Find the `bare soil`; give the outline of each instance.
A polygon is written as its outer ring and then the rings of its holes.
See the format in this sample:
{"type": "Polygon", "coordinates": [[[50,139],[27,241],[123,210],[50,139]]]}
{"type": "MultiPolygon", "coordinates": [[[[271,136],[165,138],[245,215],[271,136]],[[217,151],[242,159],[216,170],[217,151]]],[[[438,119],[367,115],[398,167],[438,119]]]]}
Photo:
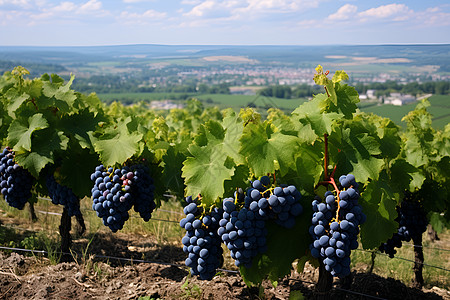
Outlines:
{"type": "MultiPolygon", "coordinates": [[[[307,264],[304,272],[300,274],[293,270],[290,276],[280,281],[277,287],[273,287],[269,282],[264,282],[262,288],[264,295],[260,294],[258,287],[248,288],[238,273],[221,271],[212,281],[202,281],[190,276],[184,264],[185,255],[177,244],[161,244],[149,236],[105,232],[97,234],[88,246],[89,241],[85,238],[75,239],[72,245],[76,261],[52,265],[47,257],[34,255],[30,257],[27,253],[0,252],[0,299],[138,299],[142,297],[158,299],[262,299],[286,299],[300,291],[308,299],[315,299],[314,285],[318,277],[318,270],[307,264]],[[100,255],[133,259],[134,261],[117,260],[112,258],[99,257],[100,255]],[[82,255],[82,251],[87,249],[98,256],[82,255]]],[[[371,299],[358,293],[388,299],[450,299],[450,291],[436,287],[420,290],[412,288],[396,280],[353,270],[353,280],[349,288],[351,292],[343,291],[343,282],[336,278],[334,288],[331,294],[331,299],[371,299]]],[[[223,267],[233,269],[231,265],[223,267]]]]}

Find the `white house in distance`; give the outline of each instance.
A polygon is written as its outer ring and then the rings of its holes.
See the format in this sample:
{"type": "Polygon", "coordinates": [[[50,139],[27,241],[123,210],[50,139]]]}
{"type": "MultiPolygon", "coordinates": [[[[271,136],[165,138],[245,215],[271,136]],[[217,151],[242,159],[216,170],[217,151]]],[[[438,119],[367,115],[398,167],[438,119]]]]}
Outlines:
{"type": "Polygon", "coordinates": [[[384,104],[390,104],[394,105],[399,106],[413,102],[414,102],[417,100],[415,96],[407,94],[395,93],[391,93],[390,96],[386,97],[384,100],[384,104]]]}
{"type": "Polygon", "coordinates": [[[375,91],[374,89],[371,89],[367,90],[365,94],[360,94],[359,96],[360,100],[371,100],[376,99],[375,91]]]}

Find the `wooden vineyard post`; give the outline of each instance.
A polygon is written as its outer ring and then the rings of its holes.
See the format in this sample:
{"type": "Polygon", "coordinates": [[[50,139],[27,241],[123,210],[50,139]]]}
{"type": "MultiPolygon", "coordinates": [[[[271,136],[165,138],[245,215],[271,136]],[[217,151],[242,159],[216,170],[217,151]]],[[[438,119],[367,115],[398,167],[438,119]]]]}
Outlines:
{"type": "Polygon", "coordinates": [[[412,240],[413,240],[414,248],[415,260],[413,269],[414,273],[414,276],[412,284],[414,288],[422,288],[424,282],[423,275],[422,270],[423,272],[423,265],[424,259],[422,243],[422,236],[423,235],[419,234],[415,236],[414,236],[412,240]]]}
{"type": "Polygon", "coordinates": [[[61,262],[68,262],[72,260],[72,256],[68,253],[70,252],[71,238],[70,232],[71,228],[71,219],[68,213],[68,210],[64,207],[60,225],[59,228],[60,233],[61,237],[61,250],[62,254],[61,258],[61,262]]]}

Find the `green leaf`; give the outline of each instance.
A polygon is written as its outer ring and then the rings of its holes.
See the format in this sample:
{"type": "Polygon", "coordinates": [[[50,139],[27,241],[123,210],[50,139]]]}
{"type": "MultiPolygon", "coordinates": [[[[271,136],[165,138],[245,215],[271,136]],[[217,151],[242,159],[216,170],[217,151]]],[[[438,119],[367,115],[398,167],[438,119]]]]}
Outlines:
{"type": "Polygon", "coordinates": [[[335,86],[337,98],[337,104],[330,104],[330,109],[329,107],[328,112],[332,112],[341,113],[347,118],[351,118],[354,113],[356,112],[357,108],[356,104],[360,102],[358,93],[355,88],[347,85],[341,85],[338,83],[336,83],[335,86]]]}
{"type": "Polygon", "coordinates": [[[105,134],[98,138],[94,137],[92,133],[89,133],[91,142],[94,146],[95,151],[98,153],[103,164],[107,166],[112,166],[116,164],[121,165],[128,159],[142,150],[139,144],[143,137],[143,134],[135,132],[130,133],[128,126],[133,120],[129,117],[124,120],[121,120],[116,126],[112,126],[105,129],[105,134]]]}
{"type": "MultiPolygon", "coordinates": [[[[403,159],[397,159],[391,163],[390,170],[390,175],[393,180],[390,183],[391,186],[396,192],[401,193],[406,190],[409,190],[411,183],[415,178],[419,179],[415,176],[419,175],[419,170],[403,159]]],[[[419,186],[421,186],[423,181],[422,179],[419,186]]],[[[419,177],[423,179],[423,177],[419,177]]]]}
{"type": "Polygon", "coordinates": [[[363,208],[363,211],[367,218],[366,222],[361,227],[361,241],[364,249],[373,249],[379,247],[381,243],[391,238],[393,233],[397,231],[398,223],[393,220],[397,217],[396,206],[398,203],[399,195],[394,192],[389,184],[390,180],[384,172],[383,172],[378,180],[370,182],[366,187],[360,198],[359,203],[363,208]]]}
{"type": "Polygon", "coordinates": [[[303,294],[300,290],[291,290],[289,296],[289,300],[304,300],[305,298],[303,294]]]}
{"type": "Polygon", "coordinates": [[[52,73],[52,82],[48,81],[44,81],[42,90],[44,95],[49,98],[53,98],[52,106],[57,107],[61,112],[66,113],[71,112],[71,108],[73,107],[74,103],[77,98],[74,91],[70,88],[72,84],[75,77],[72,74],[69,81],[64,85],[63,84],[64,80],[60,77],[52,73]]]}
{"type": "Polygon", "coordinates": [[[400,152],[401,148],[401,139],[399,135],[399,127],[393,123],[390,119],[386,118],[382,118],[378,124],[377,129],[378,134],[380,138],[380,149],[384,156],[391,158],[397,157],[400,152]]]}
{"type": "MultiPolygon", "coordinates": [[[[309,125],[316,135],[322,137],[326,133],[331,134],[333,125],[336,121],[340,120],[345,116],[342,114],[333,112],[329,113],[324,113],[324,111],[321,107],[321,103],[326,100],[327,96],[323,94],[319,94],[314,97],[312,101],[306,102],[293,111],[292,116],[293,122],[299,122],[305,126],[309,125]]],[[[312,139],[311,133],[308,131],[309,139],[312,139]]]]}
{"type": "Polygon", "coordinates": [[[349,79],[349,77],[347,73],[345,71],[341,70],[337,70],[333,76],[332,78],[332,82],[335,83],[339,83],[340,81],[344,81],[349,79]]]}
{"type": "Polygon", "coordinates": [[[183,166],[183,162],[186,160],[186,155],[178,151],[176,151],[175,147],[170,147],[166,152],[162,159],[164,170],[162,176],[162,180],[165,184],[167,189],[173,192],[178,194],[182,198],[184,195],[184,181],[181,170],[183,166]]]}
{"type": "Polygon", "coordinates": [[[199,146],[205,146],[211,144],[215,144],[222,143],[224,139],[225,135],[225,131],[222,126],[219,122],[213,120],[209,120],[209,121],[199,127],[199,131],[197,135],[195,137],[194,142],[199,146]]]}
{"type": "Polygon", "coordinates": [[[25,168],[37,179],[41,170],[49,163],[54,163],[54,156],[55,152],[60,151],[62,152],[67,149],[68,141],[68,137],[64,136],[63,132],[59,132],[51,128],[41,130],[33,139],[31,150],[29,151],[21,148],[16,151],[15,159],[18,164],[25,168]]]}
{"type": "Polygon", "coordinates": [[[256,124],[248,124],[244,129],[244,131],[240,140],[241,146],[239,153],[243,155],[248,162],[248,164],[253,171],[256,177],[260,177],[269,173],[273,173],[278,169],[277,164],[279,164],[279,171],[281,172],[282,176],[287,173],[289,168],[295,163],[294,157],[298,150],[298,139],[296,136],[286,135],[277,130],[275,126],[269,122],[267,122],[256,124]]]}
{"type": "Polygon", "coordinates": [[[24,103],[28,100],[30,99],[30,95],[24,93],[24,94],[14,96],[11,100],[11,102],[8,108],[8,111],[11,116],[14,116],[14,112],[24,103]]]}
{"type": "Polygon", "coordinates": [[[335,147],[340,150],[338,153],[332,152],[333,156],[336,155],[336,158],[334,159],[337,163],[339,173],[344,174],[352,173],[356,177],[359,182],[365,182],[370,178],[376,180],[384,164],[383,160],[377,157],[381,153],[377,140],[366,133],[362,134],[354,134],[350,128],[340,129],[340,134],[336,135],[335,134],[331,135],[329,140],[333,145],[335,147]]]}
{"type": "Polygon", "coordinates": [[[74,137],[79,143],[82,148],[91,148],[92,144],[88,132],[94,132],[98,127],[100,122],[107,120],[100,115],[96,115],[92,112],[90,112],[87,108],[77,112],[77,114],[69,115],[65,116],[61,121],[61,128],[64,128],[66,135],[74,137]]]}
{"type": "Polygon", "coordinates": [[[231,158],[225,153],[223,144],[209,145],[201,147],[193,143],[189,148],[189,151],[192,156],[187,158],[182,169],[182,175],[185,179],[187,195],[197,196],[198,194],[202,194],[202,203],[209,205],[215,202],[218,198],[223,196],[224,192],[224,180],[231,180],[235,170],[235,164],[231,158]]]}
{"type": "Polygon", "coordinates": [[[112,138],[106,139],[99,139],[94,142],[94,146],[95,150],[100,154],[100,158],[104,165],[111,166],[118,164],[123,164],[126,160],[130,158],[139,150],[139,146],[138,142],[140,141],[142,136],[139,134],[129,134],[125,135],[121,134],[118,134],[112,138]]]}
{"type": "Polygon", "coordinates": [[[61,176],[60,184],[71,188],[75,195],[80,198],[91,195],[91,189],[93,184],[90,178],[90,174],[94,172],[95,167],[99,165],[98,157],[95,153],[90,151],[87,149],[82,149],[79,144],[73,143],[63,154],[63,156],[59,163],[60,168],[59,172],[61,176]]]}
{"type": "Polygon", "coordinates": [[[27,119],[16,119],[12,122],[8,131],[8,144],[16,151],[23,149],[31,152],[31,142],[32,134],[36,131],[38,131],[48,127],[49,125],[47,121],[41,113],[32,116],[27,119]]]}
{"type": "Polygon", "coordinates": [[[242,121],[236,113],[233,111],[227,114],[224,118],[222,122],[223,126],[225,129],[225,135],[223,140],[224,148],[229,156],[238,164],[244,164],[244,158],[239,154],[240,144],[239,139],[242,135],[244,127],[242,121]]]}
{"type": "Polygon", "coordinates": [[[299,190],[308,192],[310,194],[314,194],[314,189],[317,184],[321,179],[324,171],[323,166],[323,143],[317,143],[314,145],[302,145],[299,149],[295,159],[294,171],[293,174],[289,173],[284,177],[290,184],[294,184],[299,190]]]}
{"type": "Polygon", "coordinates": [[[450,222],[444,216],[440,216],[442,215],[438,213],[433,212],[435,213],[431,213],[429,217],[429,222],[432,226],[434,230],[435,230],[437,234],[441,234],[444,230],[446,228],[450,228],[450,222]]]}

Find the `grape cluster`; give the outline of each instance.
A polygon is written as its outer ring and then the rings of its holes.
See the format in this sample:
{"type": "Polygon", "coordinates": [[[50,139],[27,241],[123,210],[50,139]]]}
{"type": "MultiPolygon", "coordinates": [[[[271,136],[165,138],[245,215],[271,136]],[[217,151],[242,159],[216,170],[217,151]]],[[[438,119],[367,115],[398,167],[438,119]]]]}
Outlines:
{"type": "Polygon", "coordinates": [[[134,171],[134,177],[128,179],[133,181],[132,189],[134,201],[134,210],[139,213],[142,218],[147,222],[151,219],[151,215],[155,208],[156,208],[156,204],[154,200],[154,191],[155,187],[153,183],[153,180],[149,174],[149,171],[147,167],[143,165],[137,165],[133,167],[134,171]]]}
{"type": "Polygon", "coordinates": [[[340,176],[339,180],[343,189],[339,193],[338,198],[330,191],[325,192],[325,203],[322,202],[320,197],[316,196],[312,204],[313,211],[312,224],[309,231],[314,241],[310,246],[311,256],[321,259],[326,269],[334,276],[344,277],[350,274],[350,252],[358,247],[357,236],[359,232],[359,225],[365,222],[366,217],[358,203],[359,195],[358,186],[353,175],[340,176]]]}
{"type": "Polygon", "coordinates": [[[220,226],[217,231],[221,239],[230,251],[232,257],[235,261],[235,266],[240,266],[242,265],[248,268],[251,267],[252,260],[258,253],[262,253],[266,251],[266,238],[267,232],[266,223],[263,217],[259,214],[259,210],[254,211],[244,207],[238,211],[235,203],[235,199],[231,198],[225,198],[223,201],[223,213],[222,218],[219,222],[220,226]]]}
{"type": "Polygon", "coordinates": [[[33,182],[33,178],[29,172],[25,169],[14,162],[14,152],[9,147],[5,147],[0,155],[0,177],[1,181],[0,185],[2,193],[9,206],[19,209],[23,209],[26,203],[31,196],[31,190],[33,182]]]}
{"type": "Polygon", "coordinates": [[[135,205],[135,210],[139,212],[142,218],[147,221],[151,218],[151,214],[156,206],[154,202],[153,194],[154,186],[146,168],[142,165],[138,165],[130,167],[126,166],[120,169],[114,169],[111,167],[107,169],[102,165],[99,165],[91,176],[91,180],[95,183],[91,191],[93,200],[92,208],[97,212],[97,216],[103,218],[104,225],[109,227],[114,232],[123,228],[124,223],[129,219],[129,215],[128,211],[135,205]]]}
{"type": "Polygon", "coordinates": [[[69,216],[81,216],[80,206],[79,201],[77,197],[70,188],[61,185],[55,180],[54,175],[48,174],[46,178],[46,184],[49,195],[52,200],[52,203],[58,205],[58,204],[63,205],[66,207],[69,216]]]}
{"type": "Polygon", "coordinates": [[[295,224],[295,218],[303,212],[303,208],[299,202],[302,194],[292,185],[283,187],[279,186],[274,188],[270,188],[270,179],[268,176],[264,176],[259,180],[252,181],[252,187],[247,190],[247,195],[244,199],[245,207],[254,212],[259,214],[263,219],[274,219],[277,224],[286,228],[292,228],[295,224]]]}
{"type": "Polygon", "coordinates": [[[379,250],[389,255],[392,259],[397,252],[395,248],[402,248],[402,241],[409,242],[413,238],[421,235],[425,232],[428,222],[424,212],[419,203],[414,201],[404,200],[399,208],[397,207],[398,216],[395,220],[399,225],[398,231],[394,233],[391,239],[380,245],[379,250]]]}
{"type": "Polygon", "coordinates": [[[188,256],[185,261],[186,265],[191,268],[191,274],[195,275],[199,275],[200,279],[205,280],[211,280],[216,273],[216,269],[220,267],[223,263],[223,251],[221,247],[221,240],[217,233],[219,226],[219,221],[222,216],[222,209],[216,207],[208,214],[205,213],[202,207],[198,205],[199,198],[192,199],[190,195],[186,200],[188,204],[184,209],[185,217],[180,222],[180,226],[186,230],[186,235],[182,238],[183,250],[188,256]]]}
{"type": "Polygon", "coordinates": [[[299,202],[301,195],[299,191],[293,186],[279,187],[271,188],[270,177],[264,176],[259,180],[252,181],[252,187],[248,188],[245,194],[240,188],[235,193],[234,198],[227,198],[223,200],[223,217],[219,223],[220,227],[218,230],[219,235],[231,253],[231,257],[235,260],[235,265],[240,266],[251,267],[252,259],[259,253],[263,253],[267,250],[266,241],[267,230],[266,225],[266,221],[271,219],[281,226],[288,228],[292,228],[295,224],[295,218],[302,213],[303,208],[299,202]]]}

